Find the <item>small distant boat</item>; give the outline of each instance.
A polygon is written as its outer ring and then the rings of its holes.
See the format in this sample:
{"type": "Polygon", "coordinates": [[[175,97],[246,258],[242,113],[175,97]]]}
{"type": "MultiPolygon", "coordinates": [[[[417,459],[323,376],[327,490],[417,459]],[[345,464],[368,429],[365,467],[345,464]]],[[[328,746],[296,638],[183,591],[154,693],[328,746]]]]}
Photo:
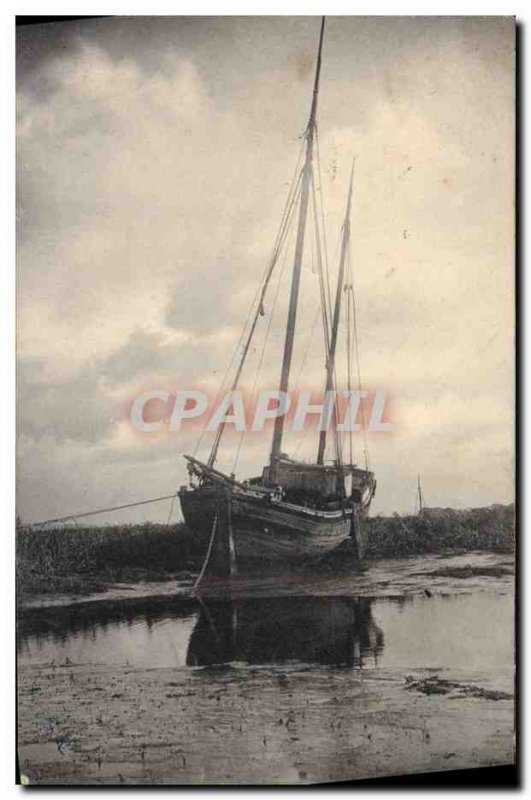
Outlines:
{"type": "Polygon", "coordinates": [[[425,508],[424,500],[421,486],[420,473],[417,477],[417,491],[415,500],[416,510],[416,514],[422,515],[425,508]]]}
{"type": "MultiPolygon", "coordinates": [[[[318,558],[332,550],[350,537],[359,558],[363,557],[366,544],[366,527],[363,523],[376,489],[376,480],[366,461],[364,468],[353,463],[351,439],[350,460],[343,459],[340,435],[334,430],[335,457],[331,463],[325,463],[327,431],[320,431],[316,463],[307,463],[292,459],[282,452],[284,417],[279,416],[275,420],[270,457],[260,476],[241,482],[215,468],[218,450],[225,427],[223,423],[218,428],[207,463],[187,454],[190,485],[180,488],[179,495],[184,519],[189,527],[211,545],[216,529],[228,532],[226,549],[233,569],[295,564],[318,558]]],[[[324,28],[324,18],[321,25],[310,115],[304,135],[304,157],[280,225],[280,236],[261,288],[232,388],[236,389],[259,320],[264,314],[264,301],[281,246],[291,223],[298,215],[290,297],[279,386],[280,393],[288,392],[299,296],[299,289],[310,200],[315,201],[313,162],[316,119],[324,28]]],[[[348,280],[348,261],[353,174],[351,174],[345,217],[342,232],[340,261],[333,310],[321,265],[319,271],[326,359],[325,398],[335,389],[335,357],[343,297],[351,315],[353,307],[352,282],[348,280]]],[[[338,411],[335,404],[331,412],[336,420],[338,411]]]]}

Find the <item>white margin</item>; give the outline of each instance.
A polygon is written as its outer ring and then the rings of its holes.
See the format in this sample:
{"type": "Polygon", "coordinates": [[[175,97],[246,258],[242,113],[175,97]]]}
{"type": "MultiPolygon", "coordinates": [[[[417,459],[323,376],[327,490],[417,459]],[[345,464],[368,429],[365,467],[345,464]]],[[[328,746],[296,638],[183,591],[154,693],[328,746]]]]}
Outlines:
{"type": "MultiPolygon", "coordinates": [[[[527,37],[526,25],[531,18],[528,2],[517,0],[510,3],[491,0],[445,0],[397,2],[377,0],[371,2],[298,0],[243,1],[159,0],[149,3],[144,0],[107,0],[103,2],[51,2],[47,8],[35,0],[14,2],[6,1],[1,10],[1,86],[0,107],[3,112],[1,155],[3,164],[1,201],[2,205],[1,221],[4,256],[0,273],[2,306],[1,323],[0,399],[4,432],[1,443],[2,461],[0,499],[3,542],[1,557],[3,572],[1,585],[2,640],[8,645],[2,649],[2,692],[0,710],[0,784],[3,798],[19,797],[24,788],[15,786],[15,690],[14,533],[15,508],[14,497],[15,431],[14,367],[15,330],[14,161],[14,15],[236,15],[400,15],[514,15],[524,28],[522,40],[527,37]]],[[[526,645],[520,657],[521,668],[529,664],[528,623],[531,613],[529,594],[522,592],[520,613],[522,624],[521,636],[526,645]]],[[[522,334],[520,377],[525,398],[529,398],[528,372],[524,373],[531,347],[531,325],[522,334]]],[[[531,545],[524,546],[527,530],[527,518],[521,518],[521,574],[524,587],[531,572],[531,545]]],[[[523,751],[520,756],[524,781],[526,776],[525,764],[531,754],[528,708],[521,708],[521,724],[528,736],[522,738],[523,751]]],[[[522,112],[529,104],[529,91],[526,85],[525,53],[521,52],[523,98],[521,118],[522,134],[527,128],[527,115],[522,112]]],[[[243,792],[209,790],[209,795],[241,798],[251,793],[250,789],[243,792]]],[[[531,496],[531,476],[522,474],[521,499],[531,496]]],[[[522,425],[521,467],[525,452],[529,452],[530,434],[522,425]]],[[[529,306],[530,280],[529,275],[521,301],[523,319],[529,306]]],[[[521,232],[531,229],[531,213],[521,207],[521,232]]],[[[389,792],[361,790],[356,792],[356,798],[377,798],[389,792]]],[[[467,797],[468,791],[438,792],[438,796],[467,797]]],[[[522,192],[528,186],[529,166],[520,176],[522,192]]],[[[333,795],[333,787],[312,792],[312,797],[333,795]]],[[[277,798],[290,798],[292,792],[282,789],[273,790],[277,798]]],[[[96,789],[97,797],[115,796],[111,789],[96,789]]],[[[526,273],[527,261],[522,246],[521,277],[526,273]]],[[[66,797],[76,790],[52,791],[46,793],[66,797]]],[[[147,790],[124,793],[137,798],[152,792],[147,790]]],[[[193,791],[179,786],[178,793],[193,791]]],[[[522,403],[521,414],[525,412],[527,403],[522,403]]],[[[490,797],[503,792],[488,792],[490,797]]],[[[525,674],[520,675],[521,684],[525,681],[525,674]]],[[[522,135],[521,146],[526,147],[522,135]]]]}

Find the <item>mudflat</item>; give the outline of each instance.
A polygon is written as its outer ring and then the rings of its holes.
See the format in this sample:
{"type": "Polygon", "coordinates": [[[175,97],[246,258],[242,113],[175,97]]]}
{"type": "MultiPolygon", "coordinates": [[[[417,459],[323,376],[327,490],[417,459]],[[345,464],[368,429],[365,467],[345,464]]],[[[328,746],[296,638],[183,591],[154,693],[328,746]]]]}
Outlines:
{"type": "Polygon", "coordinates": [[[263,582],[245,595],[226,601],[197,599],[182,585],[175,593],[148,586],[118,587],[112,592],[72,603],[67,597],[22,608],[19,620],[18,754],[23,781],[33,784],[305,784],[514,763],[513,564],[509,555],[472,553],[379,562],[357,576],[320,576],[275,587],[263,582]]]}

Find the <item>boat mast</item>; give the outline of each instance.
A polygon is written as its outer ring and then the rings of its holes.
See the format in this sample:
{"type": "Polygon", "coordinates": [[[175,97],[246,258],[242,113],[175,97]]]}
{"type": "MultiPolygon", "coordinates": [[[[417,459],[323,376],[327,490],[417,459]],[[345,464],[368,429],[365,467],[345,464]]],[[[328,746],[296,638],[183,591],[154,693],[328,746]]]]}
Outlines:
{"type": "Polygon", "coordinates": [[[424,506],[420,480],[420,475],[417,476],[418,497],[419,509],[419,513],[421,512],[424,506]]]}
{"type": "MultiPolygon", "coordinates": [[[[335,300],[334,312],[329,351],[327,355],[326,374],[325,403],[329,393],[334,387],[334,379],[335,357],[340,317],[342,293],[343,293],[344,274],[350,236],[350,221],[354,165],[353,161],[350,179],[350,183],[343,230],[339,268],[335,300]]],[[[327,434],[327,429],[320,431],[317,463],[323,465],[327,434]]],[[[334,416],[336,412],[336,405],[334,401],[334,416]]]]}
{"type": "MultiPolygon", "coordinates": [[[[313,146],[316,118],[322,47],[325,21],[323,16],[321,25],[311,110],[309,120],[305,133],[306,139],[306,153],[302,176],[300,205],[291,289],[283,358],[279,387],[280,392],[286,393],[288,389],[293,348],[300,282],[310,187],[312,174],[313,146]]],[[[281,450],[284,422],[284,415],[276,417],[274,429],[270,463],[274,475],[276,462],[280,454],[281,450]]]]}

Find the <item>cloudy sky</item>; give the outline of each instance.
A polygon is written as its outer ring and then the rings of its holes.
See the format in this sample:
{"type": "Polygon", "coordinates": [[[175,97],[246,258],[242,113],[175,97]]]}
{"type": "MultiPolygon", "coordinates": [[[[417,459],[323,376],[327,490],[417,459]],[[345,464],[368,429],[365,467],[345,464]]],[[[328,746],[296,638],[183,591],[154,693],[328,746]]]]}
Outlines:
{"type": "MultiPolygon", "coordinates": [[[[308,115],[320,20],[306,17],[130,18],[75,21],[24,27],[18,31],[18,502],[22,520],[30,521],[167,494],[187,480],[182,454],[196,449],[196,431],[148,437],[132,431],[127,412],[133,396],[148,388],[218,388],[271,251],[308,115]]],[[[513,500],[514,240],[513,228],[514,32],[511,18],[329,18],[326,28],[318,119],[323,199],[331,270],[337,270],[338,245],[351,161],[356,156],[352,241],[363,381],[367,388],[384,388],[392,397],[394,433],[369,436],[370,460],[379,482],[373,512],[411,511],[417,473],[421,473],[427,505],[463,507],[513,500]]],[[[320,388],[324,377],[318,325],[318,286],[309,245],[304,265],[292,385],[320,388]]],[[[243,384],[251,388],[276,291],[278,295],[257,386],[274,386],[278,376],[290,270],[289,247],[273,284],[243,384]]],[[[269,438],[247,436],[239,454],[238,475],[257,474],[268,457],[269,438]]],[[[112,521],[168,518],[168,503],[103,518],[112,521]]],[[[290,435],[283,449],[304,458],[314,456],[315,438],[290,435]]],[[[229,433],[219,464],[231,470],[238,439],[229,433]]],[[[197,455],[208,452],[206,437],[197,455]]]]}

